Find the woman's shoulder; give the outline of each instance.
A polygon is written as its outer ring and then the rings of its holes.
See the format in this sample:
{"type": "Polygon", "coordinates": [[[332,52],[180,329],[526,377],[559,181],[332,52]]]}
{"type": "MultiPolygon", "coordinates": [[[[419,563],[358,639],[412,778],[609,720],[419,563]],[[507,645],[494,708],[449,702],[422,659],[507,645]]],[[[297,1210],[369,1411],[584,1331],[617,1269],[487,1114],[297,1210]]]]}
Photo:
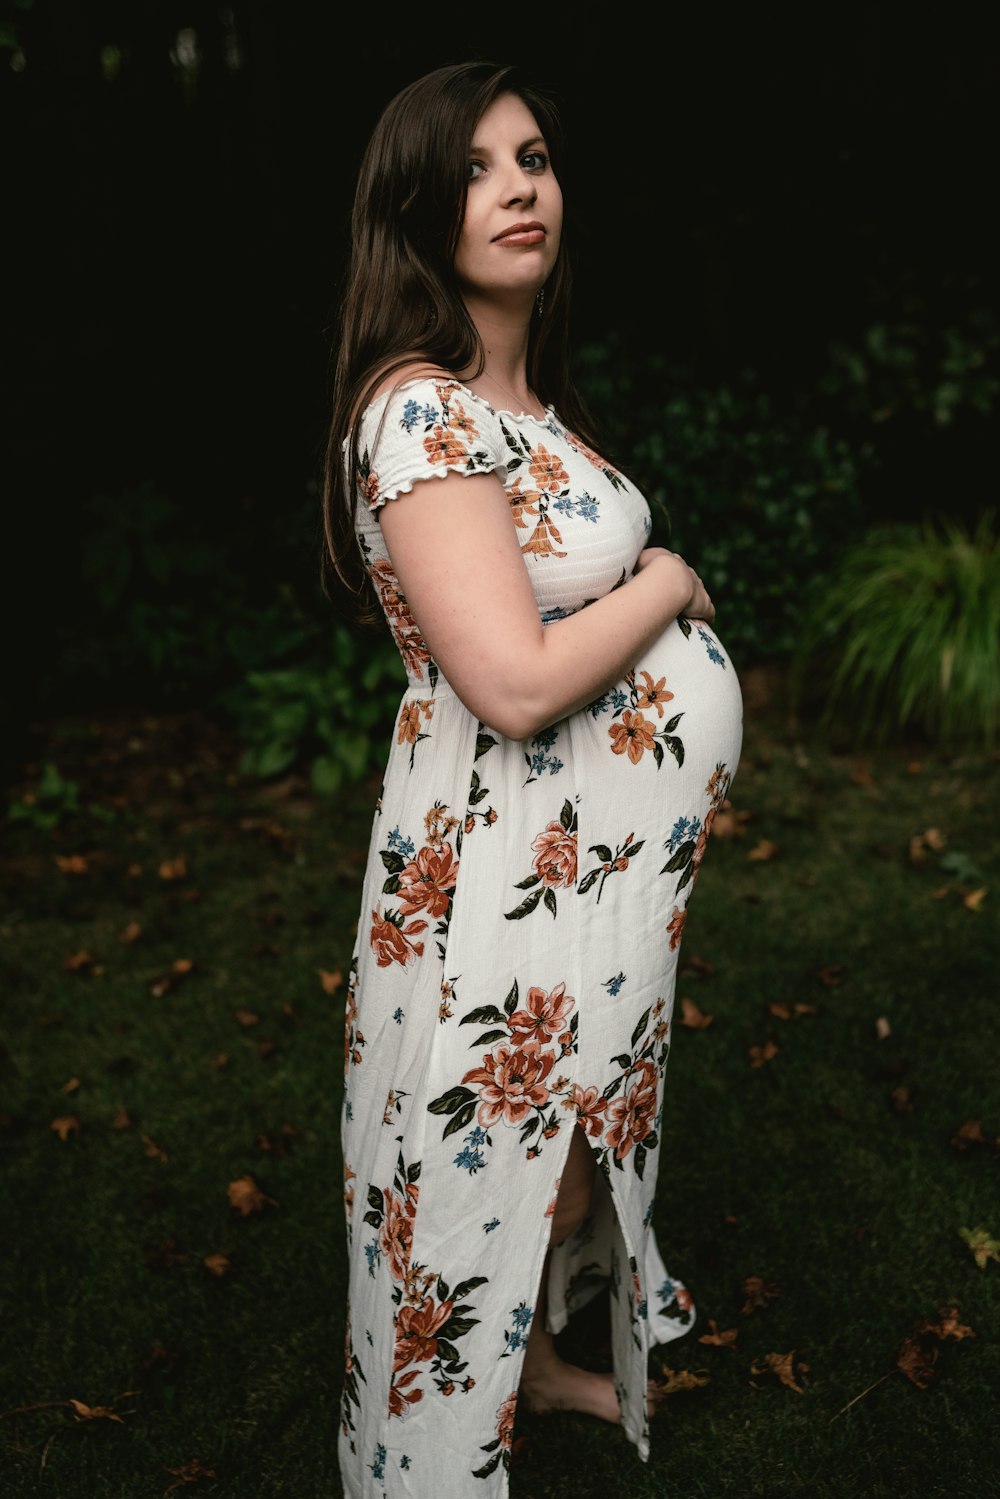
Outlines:
{"type": "Polygon", "coordinates": [[[428,395],[433,390],[450,387],[461,387],[453,372],[427,361],[415,360],[401,364],[390,365],[377,372],[359,397],[352,416],[352,426],[367,419],[390,401],[394,395],[404,392],[411,398],[415,395],[415,387],[426,386],[428,395]]]}

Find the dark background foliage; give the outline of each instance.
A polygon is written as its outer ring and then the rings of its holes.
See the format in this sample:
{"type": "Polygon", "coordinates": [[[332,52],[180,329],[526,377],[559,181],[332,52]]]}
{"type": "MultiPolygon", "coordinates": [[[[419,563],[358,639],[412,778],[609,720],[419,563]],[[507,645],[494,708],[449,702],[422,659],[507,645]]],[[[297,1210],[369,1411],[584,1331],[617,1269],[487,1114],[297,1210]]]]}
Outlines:
{"type": "Polygon", "coordinates": [[[328,363],[354,178],[367,133],[391,94],[428,68],[473,55],[520,62],[561,100],[572,152],[566,179],[577,265],[576,336],[584,380],[613,452],[636,469],[674,522],[674,541],[722,571],[716,602],[736,609],[727,638],[743,662],[786,647],[795,628],[786,605],[803,555],[814,570],[867,521],[919,518],[929,507],[971,520],[992,496],[993,415],[997,404],[997,235],[990,204],[999,43],[986,7],[674,7],[654,13],[598,5],[452,13],[412,6],[279,5],[276,0],[4,0],[0,62],[14,259],[5,297],[8,554],[24,593],[17,620],[19,675],[3,687],[13,725],[36,713],[118,700],[201,701],[309,647],[322,653],[334,625],[318,587],[320,542],[316,482],[325,435],[328,363]],[[739,614],[741,591],[763,558],[774,609],[739,614]]]}

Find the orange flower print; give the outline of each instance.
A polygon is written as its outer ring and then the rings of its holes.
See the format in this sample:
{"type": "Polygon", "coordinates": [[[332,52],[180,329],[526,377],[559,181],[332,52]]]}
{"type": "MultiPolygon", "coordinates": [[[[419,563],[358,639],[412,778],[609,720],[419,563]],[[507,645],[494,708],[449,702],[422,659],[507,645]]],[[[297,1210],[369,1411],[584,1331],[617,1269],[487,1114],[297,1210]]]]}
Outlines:
{"type": "Polygon", "coordinates": [[[533,862],[534,871],[546,886],[555,888],[570,887],[575,883],[577,875],[577,833],[567,831],[559,821],[552,821],[532,842],[531,847],[536,856],[533,862]]]}
{"type": "Polygon", "coordinates": [[[670,934],[669,949],[674,952],[680,944],[687,916],[687,907],[680,909],[674,906],[670,920],[667,925],[667,930],[670,934]]]}
{"type": "Polygon", "coordinates": [[[623,713],[621,722],[612,724],[608,731],[613,742],[612,747],[613,753],[621,755],[626,752],[632,764],[638,764],[644,752],[653,748],[654,742],[653,731],[655,727],[653,721],[645,718],[642,714],[626,709],[623,713]]]}
{"type": "Polygon", "coordinates": [[[514,1390],[497,1409],[497,1435],[500,1441],[500,1450],[510,1449],[515,1418],[518,1391],[514,1390]]]}
{"type": "Polygon", "coordinates": [[[477,427],[460,402],[451,397],[449,401],[449,421],[451,426],[455,431],[463,434],[467,440],[467,449],[471,444],[472,440],[479,436],[477,427]]]}
{"type": "Polygon", "coordinates": [[[645,686],[636,686],[636,706],[641,709],[655,709],[659,718],[663,716],[663,704],[672,700],[674,696],[672,692],[665,690],[665,677],[661,677],[655,684],[649,672],[642,669],[638,674],[645,679],[645,686]]]}
{"type": "Polygon", "coordinates": [[[356,1174],[345,1161],[344,1166],[344,1201],[347,1218],[352,1218],[355,1191],[352,1183],[356,1178],[356,1174]]]}
{"type": "Polygon", "coordinates": [[[419,1369],[410,1369],[398,1379],[394,1378],[389,1390],[388,1415],[401,1417],[406,1414],[409,1406],[422,1400],[424,1391],[419,1388],[407,1389],[419,1375],[419,1369]]]}
{"type": "Polygon", "coordinates": [[[458,825],[459,819],[451,815],[447,805],[437,802],[425,815],[424,823],[428,842],[436,845],[441,844],[458,825]]]}
{"type": "Polygon", "coordinates": [[[434,700],[416,700],[404,703],[400,715],[397,736],[397,744],[409,743],[414,746],[421,731],[421,716],[425,722],[429,722],[433,714],[434,700]]]}
{"type": "Polygon", "coordinates": [[[600,1137],[605,1125],[605,1113],[607,1101],[596,1087],[583,1088],[580,1084],[574,1084],[571,1094],[565,1101],[567,1105],[575,1108],[578,1122],[584,1129],[587,1134],[595,1138],[600,1137]]]}
{"type": "Polygon", "coordinates": [[[516,1010],[511,1016],[509,1022],[512,1039],[516,1046],[523,1047],[533,1042],[540,1047],[549,1043],[556,1035],[564,1032],[567,1019],[575,1004],[574,998],[565,993],[566,984],[562,982],[548,993],[538,987],[533,987],[528,990],[524,1008],[516,1010]]]}
{"type": "Polygon", "coordinates": [[[450,1318],[454,1302],[446,1300],[435,1306],[432,1296],[424,1295],[420,1306],[402,1305],[395,1318],[396,1333],[394,1350],[393,1369],[394,1374],[412,1363],[425,1362],[434,1358],[437,1353],[438,1341],[435,1335],[450,1318]]]}
{"type": "Polygon", "coordinates": [[[383,1190],[386,1206],[379,1234],[379,1248],[388,1261],[393,1278],[397,1280],[404,1280],[408,1268],[412,1247],[413,1227],[418,1189],[414,1184],[407,1189],[408,1201],[404,1202],[387,1188],[383,1190]]]}
{"type": "Polygon", "coordinates": [[[714,808],[718,808],[722,803],[727,793],[731,778],[724,764],[718,764],[705,789],[711,800],[714,808]]]}
{"type": "Polygon", "coordinates": [[[533,452],[530,468],[531,476],[543,491],[558,492],[568,481],[568,474],[557,456],[550,453],[542,443],[533,452]]]}
{"type": "Polygon", "coordinates": [[[625,1095],[614,1098],[607,1105],[607,1116],[610,1122],[605,1138],[608,1145],[613,1148],[619,1160],[624,1159],[632,1149],[652,1132],[656,1109],[656,1070],[653,1064],[647,1061],[642,1063],[642,1075],[638,1082],[629,1087],[625,1095]]]}
{"type": "Polygon", "coordinates": [[[560,532],[546,515],[540,515],[537,523],[528,540],[521,545],[521,553],[529,553],[540,557],[545,556],[565,557],[568,553],[556,549],[561,545],[562,539],[560,532]]]}
{"type": "Polygon", "coordinates": [[[363,477],[361,486],[363,495],[369,506],[373,506],[379,497],[380,489],[379,477],[375,471],[369,470],[367,476],[363,477]]]}
{"type": "Polygon", "coordinates": [[[499,1120],[512,1125],[519,1125],[533,1109],[545,1107],[550,1091],[545,1081],[555,1062],[554,1053],[541,1051],[534,1042],[515,1048],[503,1043],[484,1057],[482,1067],[472,1069],[463,1076],[462,1083],[478,1084],[481,1103],[478,1113],[479,1123],[488,1128],[499,1120]]]}
{"type": "Polygon", "coordinates": [[[428,462],[435,466],[461,463],[467,455],[467,448],[463,441],[447,428],[439,424],[434,427],[432,433],[423,439],[423,445],[428,456],[428,462]]]}
{"type": "Polygon", "coordinates": [[[406,865],[399,875],[399,895],[401,911],[408,916],[422,910],[432,917],[440,917],[447,911],[457,879],[458,860],[451,846],[443,843],[439,848],[424,847],[419,850],[415,859],[406,865]]]}
{"type": "Polygon", "coordinates": [[[515,525],[522,529],[527,527],[527,522],[524,518],[525,514],[537,519],[538,513],[538,505],[541,495],[536,491],[521,492],[521,481],[519,477],[513,483],[508,493],[508,499],[515,525]]]}
{"type": "Polygon", "coordinates": [[[404,967],[416,957],[422,956],[424,948],[423,942],[415,942],[411,939],[426,929],[427,921],[413,921],[404,926],[396,924],[381,913],[377,905],[372,914],[372,924],[370,943],[379,967],[389,967],[394,961],[404,967]]]}
{"type": "Polygon", "coordinates": [[[572,447],[584,457],[595,468],[607,476],[618,480],[620,485],[620,476],[616,470],[582,441],[578,436],[567,430],[566,435],[572,447]]]}

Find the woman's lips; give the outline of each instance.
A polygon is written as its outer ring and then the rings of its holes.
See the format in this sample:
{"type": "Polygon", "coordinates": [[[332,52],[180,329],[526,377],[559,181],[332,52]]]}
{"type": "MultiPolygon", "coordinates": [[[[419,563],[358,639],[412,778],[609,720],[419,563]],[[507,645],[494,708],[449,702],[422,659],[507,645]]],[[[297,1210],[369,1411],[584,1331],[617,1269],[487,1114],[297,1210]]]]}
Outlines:
{"type": "Polygon", "coordinates": [[[541,244],[545,239],[545,229],[535,228],[516,230],[497,236],[493,242],[505,246],[527,246],[541,244]]]}

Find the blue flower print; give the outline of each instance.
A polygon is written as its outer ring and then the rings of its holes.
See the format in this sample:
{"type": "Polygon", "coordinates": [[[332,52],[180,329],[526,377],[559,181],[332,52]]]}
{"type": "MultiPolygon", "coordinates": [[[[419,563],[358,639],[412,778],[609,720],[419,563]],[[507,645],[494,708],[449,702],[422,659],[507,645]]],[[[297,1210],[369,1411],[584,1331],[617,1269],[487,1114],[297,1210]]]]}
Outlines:
{"type": "Polygon", "coordinates": [[[608,990],[610,997],[617,997],[627,977],[624,973],[620,972],[609,980],[603,981],[603,986],[608,990]]]}
{"type": "Polygon", "coordinates": [[[482,1225],[484,1233],[490,1233],[500,1226],[500,1221],[498,1218],[494,1218],[489,1222],[482,1225]]]}
{"type": "Polygon", "coordinates": [[[554,606],[543,612],[540,617],[543,625],[569,617],[573,611],[564,608],[560,606],[554,606]]]}
{"type": "Polygon", "coordinates": [[[401,425],[408,434],[422,421],[428,427],[441,420],[441,413],[435,408],[431,406],[422,406],[417,401],[410,399],[405,403],[401,419],[401,425]]]}
{"type": "Polygon", "coordinates": [[[701,828],[701,821],[697,817],[689,819],[685,816],[681,816],[676,821],[664,846],[671,854],[686,840],[697,838],[701,828]]]}
{"type": "Polygon", "coordinates": [[[404,1017],[404,1012],[401,1007],[397,1007],[393,1014],[392,1018],[397,1024],[401,1024],[402,1020],[404,1017]]]}
{"type": "Polygon", "coordinates": [[[390,833],[388,837],[388,846],[390,850],[398,854],[406,861],[412,860],[415,856],[415,846],[412,840],[402,836],[397,825],[390,833]]]}
{"type": "Polygon", "coordinates": [[[374,1278],[380,1257],[378,1242],[374,1240],[364,1246],[364,1250],[368,1264],[369,1275],[374,1278]]]}
{"type": "Polygon", "coordinates": [[[381,1481],[384,1479],[384,1466],[386,1454],[386,1450],[383,1444],[377,1443],[375,1450],[375,1459],[369,1466],[374,1479],[381,1481]]]}
{"type": "Polygon", "coordinates": [[[527,1332],[533,1316],[533,1310],[529,1308],[526,1302],[522,1301],[510,1314],[513,1325],[512,1329],[504,1332],[505,1347],[500,1356],[502,1358],[510,1355],[525,1345],[527,1341],[527,1332]]]}
{"type": "Polygon", "coordinates": [[[585,492],[577,501],[577,512],[581,518],[596,523],[598,519],[598,500],[585,492]]]}
{"type": "Polygon", "coordinates": [[[714,663],[720,665],[725,669],[726,663],[725,659],[707,633],[700,625],[696,626],[697,632],[704,644],[710,660],[714,663]]]}
{"type": "Polygon", "coordinates": [[[473,1176],[478,1170],[484,1168],[487,1162],[481,1151],[478,1147],[485,1143],[489,1143],[485,1129],[477,1126],[463,1137],[466,1143],[465,1147],[454,1159],[454,1165],[467,1170],[473,1176]]]}
{"type": "Polygon", "coordinates": [[[409,1469],[411,1465],[410,1459],[408,1455],[402,1454],[400,1458],[400,1468],[404,1470],[409,1469]]]}

